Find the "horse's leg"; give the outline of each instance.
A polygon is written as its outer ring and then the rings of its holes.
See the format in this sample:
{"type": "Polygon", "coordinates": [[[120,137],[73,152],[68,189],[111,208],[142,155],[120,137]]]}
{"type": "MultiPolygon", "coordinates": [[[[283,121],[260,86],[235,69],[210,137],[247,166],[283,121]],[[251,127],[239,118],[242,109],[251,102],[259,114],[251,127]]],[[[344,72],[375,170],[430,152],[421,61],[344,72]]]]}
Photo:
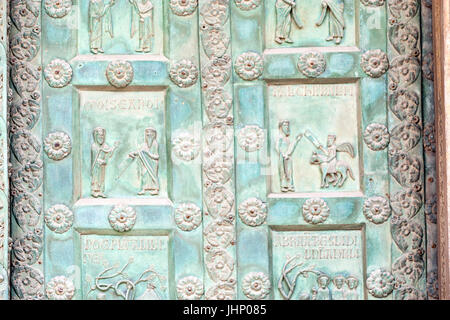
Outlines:
{"type": "Polygon", "coordinates": [[[347,180],[347,176],[346,169],[344,172],[340,171],[341,175],[341,182],[339,183],[339,187],[342,187],[346,180],[347,180]]]}

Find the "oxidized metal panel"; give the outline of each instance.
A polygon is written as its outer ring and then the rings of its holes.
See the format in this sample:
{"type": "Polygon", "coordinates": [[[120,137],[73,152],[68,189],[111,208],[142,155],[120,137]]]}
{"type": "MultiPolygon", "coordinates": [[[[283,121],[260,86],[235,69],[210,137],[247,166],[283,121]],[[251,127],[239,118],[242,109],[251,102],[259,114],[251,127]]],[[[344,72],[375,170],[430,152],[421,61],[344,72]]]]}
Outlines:
{"type": "Polygon", "coordinates": [[[258,0],[129,0],[14,0],[12,4],[13,37],[31,42],[28,50],[15,51],[11,63],[11,77],[14,93],[11,97],[11,124],[13,212],[16,219],[12,225],[14,268],[12,276],[15,298],[82,299],[400,299],[425,298],[427,258],[425,236],[422,98],[420,84],[421,43],[419,1],[386,0],[322,0],[318,1],[258,0]]]}

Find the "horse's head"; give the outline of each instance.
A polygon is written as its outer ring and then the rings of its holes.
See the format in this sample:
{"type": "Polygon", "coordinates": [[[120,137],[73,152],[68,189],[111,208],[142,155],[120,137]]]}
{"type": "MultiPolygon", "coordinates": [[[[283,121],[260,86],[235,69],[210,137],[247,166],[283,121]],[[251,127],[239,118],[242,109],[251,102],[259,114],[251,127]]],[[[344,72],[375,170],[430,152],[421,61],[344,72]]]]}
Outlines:
{"type": "Polygon", "coordinates": [[[322,162],[317,152],[313,152],[311,157],[310,162],[313,165],[320,165],[322,162]]]}

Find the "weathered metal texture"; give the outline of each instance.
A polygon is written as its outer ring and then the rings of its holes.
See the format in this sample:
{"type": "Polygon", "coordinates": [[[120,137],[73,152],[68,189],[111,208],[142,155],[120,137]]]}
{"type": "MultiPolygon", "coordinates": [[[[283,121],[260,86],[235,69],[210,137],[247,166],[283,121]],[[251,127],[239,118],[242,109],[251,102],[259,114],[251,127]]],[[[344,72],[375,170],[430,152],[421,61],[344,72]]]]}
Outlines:
{"type": "Polygon", "coordinates": [[[41,117],[41,73],[42,69],[40,49],[41,43],[41,1],[23,0],[12,0],[10,4],[10,16],[11,24],[9,36],[10,50],[9,60],[10,66],[9,123],[9,133],[11,154],[10,158],[11,196],[11,232],[12,242],[11,265],[11,299],[44,299],[44,272],[42,251],[44,242],[43,233],[43,172],[41,132],[42,128],[41,117]]]}
{"type": "Polygon", "coordinates": [[[432,0],[423,0],[421,4],[422,54],[422,96],[423,118],[423,137],[425,168],[425,208],[426,220],[427,258],[427,289],[428,299],[439,299],[438,276],[438,247],[437,224],[437,187],[436,164],[436,144],[435,121],[434,92],[434,69],[433,36],[432,5],[432,0]]]}
{"type": "Polygon", "coordinates": [[[8,96],[7,92],[8,88],[8,62],[7,58],[9,50],[8,49],[7,21],[8,15],[8,2],[2,1],[0,4],[0,90],[0,196],[0,272],[0,300],[5,299],[9,299],[9,251],[8,249],[10,224],[9,209],[9,193],[8,170],[8,145],[7,120],[8,106],[7,104],[8,96]]]}
{"type": "Polygon", "coordinates": [[[391,135],[398,134],[397,139],[402,139],[404,143],[397,145],[390,144],[389,152],[390,188],[391,202],[394,198],[401,199],[402,205],[394,209],[394,215],[391,221],[391,230],[393,239],[392,252],[393,261],[392,270],[396,283],[394,294],[395,299],[426,299],[427,260],[426,255],[426,234],[425,212],[423,204],[424,194],[424,169],[423,156],[422,131],[423,124],[421,103],[422,97],[421,67],[422,53],[421,47],[420,10],[421,2],[417,1],[388,1],[388,28],[389,40],[388,53],[390,62],[389,81],[389,129],[391,135]],[[400,99],[411,108],[406,113],[404,118],[395,108],[400,99]]]}

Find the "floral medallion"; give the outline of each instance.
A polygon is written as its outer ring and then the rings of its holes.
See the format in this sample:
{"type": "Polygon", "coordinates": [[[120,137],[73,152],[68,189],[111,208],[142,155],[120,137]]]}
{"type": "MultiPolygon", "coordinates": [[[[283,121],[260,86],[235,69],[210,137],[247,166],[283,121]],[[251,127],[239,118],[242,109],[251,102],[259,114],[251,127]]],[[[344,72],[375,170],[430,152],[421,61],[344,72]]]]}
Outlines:
{"type": "Polygon", "coordinates": [[[235,295],[234,286],[233,284],[229,284],[225,283],[226,284],[219,284],[210,288],[206,293],[206,296],[205,294],[207,300],[233,300],[235,295]]]}
{"type": "Polygon", "coordinates": [[[187,203],[182,203],[176,208],[175,213],[175,221],[177,225],[181,230],[186,231],[191,231],[197,228],[201,224],[202,220],[202,216],[200,208],[196,205],[192,203],[186,202],[187,203]]]}
{"type": "Polygon", "coordinates": [[[370,221],[375,224],[381,224],[388,220],[391,214],[391,209],[389,203],[387,199],[383,197],[373,197],[368,199],[364,203],[363,212],[366,218],[370,221]]]}
{"type": "Polygon", "coordinates": [[[326,69],[326,61],[324,55],[321,53],[315,52],[306,53],[301,55],[298,61],[297,66],[300,72],[307,77],[311,77],[311,78],[320,76],[326,69]]]}
{"type": "Polygon", "coordinates": [[[172,139],[173,151],[176,157],[184,161],[191,161],[195,159],[199,153],[200,149],[200,145],[190,133],[185,132],[178,135],[172,139]]]}
{"type": "Polygon", "coordinates": [[[136,220],[137,215],[133,208],[122,205],[116,205],[113,209],[108,215],[108,219],[111,226],[115,231],[121,232],[125,232],[130,230],[134,227],[136,220]]]}
{"type": "Polygon", "coordinates": [[[45,138],[44,143],[44,150],[49,158],[53,160],[58,161],[63,159],[67,157],[70,153],[72,148],[71,141],[70,137],[64,132],[52,132],[45,138]]]}
{"type": "Polygon", "coordinates": [[[260,55],[254,52],[245,52],[239,56],[236,60],[234,65],[236,73],[244,80],[249,81],[258,79],[262,75],[263,69],[263,61],[260,55]]]}
{"type": "Polygon", "coordinates": [[[178,61],[172,64],[171,66],[169,75],[171,79],[178,87],[185,88],[189,87],[193,85],[197,82],[198,76],[198,69],[196,65],[190,60],[184,59],[185,60],[178,61]]]}
{"type": "Polygon", "coordinates": [[[234,224],[226,220],[217,219],[217,220],[211,222],[204,230],[205,239],[207,240],[207,250],[209,250],[213,247],[226,248],[235,243],[235,239],[234,224]]]}
{"type": "Polygon", "coordinates": [[[219,119],[225,119],[229,114],[231,109],[232,103],[232,99],[231,95],[221,88],[212,88],[207,91],[205,96],[206,104],[206,113],[211,122],[215,121],[219,119]]]}
{"type": "Polygon", "coordinates": [[[228,55],[224,55],[221,57],[215,58],[210,61],[207,65],[202,68],[203,87],[204,89],[208,88],[223,87],[228,81],[231,75],[231,57],[228,55]]]}
{"type": "Polygon", "coordinates": [[[17,262],[25,263],[30,265],[34,264],[38,260],[41,255],[43,247],[43,232],[41,228],[37,228],[32,231],[28,231],[25,235],[20,238],[16,239],[12,245],[12,251],[17,262]]]}
{"type": "Polygon", "coordinates": [[[418,109],[420,103],[420,99],[418,95],[414,91],[410,91],[401,89],[393,93],[389,98],[389,103],[391,111],[395,114],[398,119],[402,120],[406,120],[410,118],[415,115],[418,109]]]}
{"type": "Polygon", "coordinates": [[[224,25],[228,18],[229,11],[228,8],[229,4],[229,0],[211,0],[205,2],[201,8],[200,12],[205,22],[210,25],[224,25]]]}
{"type": "Polygon", "coordinates": [[[387,54],[379,49],[371,50],[364,53],[361,58],[361,66],[365,73],[371,77],[376,78],[380,77],[388,71],[389,65],[387,54]]]}
{"type": "Polygon", "coordinates": [[[177,295],[178,299],[183,300],[198,300],[202,297],[204,289],[203,290],[203,285],[202,281],[198,278],[193,276],[189,276],[183,278],[178,281],[177,288],[177,295]]]}
{"type": "Polygon", "coordinates": [[[384,298],[388,296],[393,291],[394,287],[395,279],[391,273],[383,269],[377,269],[370,274],[366,282],[367,288],[371,295],[377,298],[384,298]]]}
{"type": "Polygon", "coordinates": [[[207,252],[205,258],[206,268],[209,275],[211,279],[215,282],[223,281],[227,281],[231,276],[233,272],[234,268],[234,260],[225,250],[221,249],[214,249],[209,252],[207,252]]]}
{"type": "Polygon", "coordinates": [[[324,200],[317,198],[309,199],[303,204],[303,215],[304,219],[307,223],[314,224],[318,224],[322,223],[326,221],[329,215],[329,208],[327,204],[324,200]]]}
{"type": "Polygon", "coordinates": [[[45,10],[50,17],[57,18],[61,18],[65,16],[70,12],[72,5],[72,0],[45,0],[44,5],[45,10]]]}
{"type": "Polygon", "coordinates": [[[229,46],[230,41],[229,37],[227,33],[222,26],[211,26],[207,24],[202,24],[200,28],[201,32],[201,39],[203,48],[206,54],[210,58],[217,57],[221,57],[225,55],[229,46]]]}
{"type": "Polygon", "coordinates": [[[21,228],[32,227],[36,226],[39,223],[41,215],[41,205],[39,199],[31,193],[23,193],[13,198],[12,212],[19,225],[21,228]]]}
{"type": "Polygon", "coordinates": [[[48,228],[53,231],[60,234],[64,233],[72,227],[73,223],[73,214],[71,210],[66,206],[61,204],[57,204],[48,209],[44,215],[44,219],[46,223],[48,228]]]}
{"type": "Polygon", "coordinates": [[[40,300],[44,298],[43,289],[44,277],[40,270],[34,268],[27,265],[22,265],[22,264],[14,267],[11,276],[11,282],[14,289],[19,297],[24,300],[40,300]]]}
{"type": "Polygon", "coordinates": [[[405,216],[410,219],[414,217],[418,213],[421,208],[423,203],[421,194],[412,190],[406,190],[395,193],[391,198],[391,206],[393,211],[395,215],[400,216],[405,216]]]}
{"type": "Polygon", "coordinates": [[[110,62],[106,69],[106,75],[107,79],[111,85],[117,88],[123,88],[127,86],[132,82],[134,75],[134,71],[132,66],[130,62],[126,61],[114,61],[110,62]]]}
{"type": "Polygon", "coordinates": [[[73,282],[69,279],[63,276],[58,276],[53,278],[47,283],[46,290],[46,294],[49,300],[71,300],[75,292],[75,288],[73,282]]]}
{"type": "Polygon", "coordinates": [[[64,87],[69,84],[72,78],[73,71],[69,63],[61,59],[54,59],[45,67],[44,72],[44,76],[47,82],[51,87],[56,88],[60,88],[64,87]]]}
{"type": "Polygon", "coordinates": [[[420,141],[422,135],[421,128],[416,124],[405,121],[391,129],[391,138],[390,143],[392,147],[398,150],[405,152],[412,150],[420,141]]]}
{"type": "Polygon", "coordinates": [[[198,0],[170,0],[169,4],[171,9],[173,13],[179,16],[187,16],[193,14],[196,9],[198,5],[198,0]]]}
{"type": "Polygon", "coordinates": [[[238,143],[240,147],[244,150],[248,152],[253,152],[258,150],[262,148],[265,140],[264,134],[264,130],[258,126],[254,125],[248,125],[243,128],[238,132],[237,137],[238,143]]]}
{"type": "Polygon", "coordinates": [[[266,221],[267,215],[267,209],[266,204],[257,198],[249,198],[240,204],[239,209],[239,215],[241,219],[246,225],[254,227],[262,225],[266,221]]]}
{"type": "Polygon", "coordinates": [[[271,284],[269,279],[267,275],[261,272],[251,272],[246,275],[243,280],[242,287],[244,293],[249,299],[258,300],[264,299],[268,295],[270,291],[271,284]]]}
{"type": "Polygon", "coordinates": [[[387,127],[382,124],[374,123],[369,125],[366,129],[364,133],[364,140],[367,145],[371,150],[376,151],[380,151],[385,149],[389,143],[390,137],[387,127]]]}
{"type": "Polygon", "coordinates": [[[13,36],[11,34],[10,43],[10,51],[14,56],[20,60],[24,60],[29,61],[35,57],[39,51],[40,47],[40,36],[39,32],[35,32],[34,30],[29,30],[31,31],[26,30],[13,36]]]}
{"type": "Polygon", "coordinates": [[[235,2],[236,6],[242,10],[247,11],[252,10],[256,8],[261,5],[261,0],[235,0],[235,2]]]}
{"type": "Polygon", "coordinates": [[[367,6],[373,7],[382,6],[385,4],[385,0],[361,0],[362,4],[366,5],[367,6]]]}

